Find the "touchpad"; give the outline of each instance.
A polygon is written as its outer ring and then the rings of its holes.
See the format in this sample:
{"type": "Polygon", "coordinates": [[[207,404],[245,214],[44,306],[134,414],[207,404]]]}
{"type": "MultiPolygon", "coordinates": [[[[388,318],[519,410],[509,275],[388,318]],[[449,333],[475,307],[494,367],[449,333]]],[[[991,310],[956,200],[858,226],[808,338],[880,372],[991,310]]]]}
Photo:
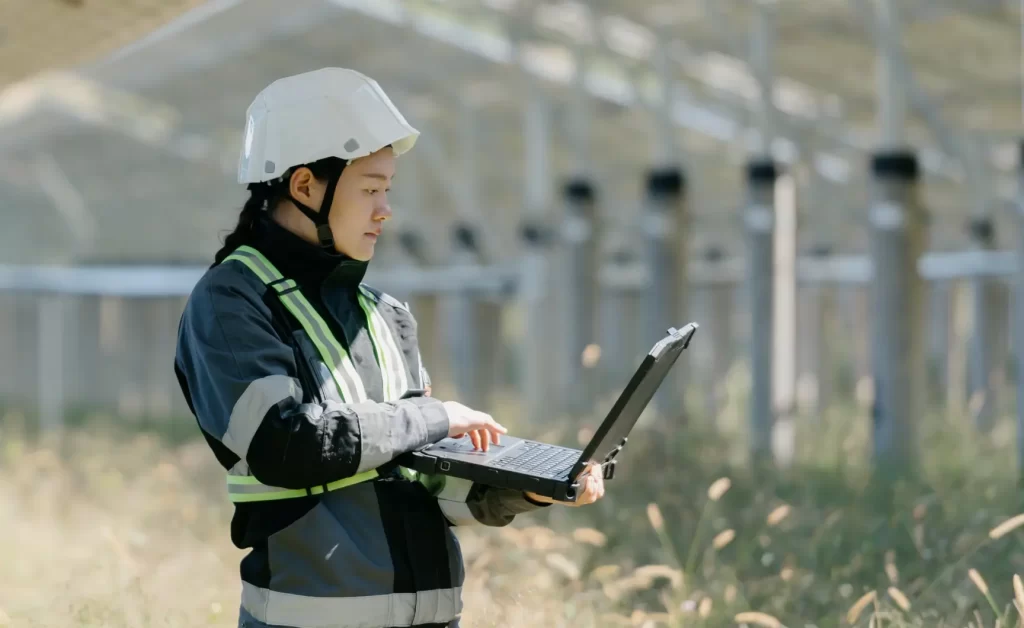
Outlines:
{"type": "Polygon", "coordinates": [[[505,451],[521,441],[507,436],[502,436],[500,444],[491,443],[487,452],[474,448],[472,441],[467,435],[459,439],[446,438],[438,442],[429,448],[430,452],[436,455],[441,454],[448,458],[467,459],[477,459],[483,457],[492,457],[505,451]]]}

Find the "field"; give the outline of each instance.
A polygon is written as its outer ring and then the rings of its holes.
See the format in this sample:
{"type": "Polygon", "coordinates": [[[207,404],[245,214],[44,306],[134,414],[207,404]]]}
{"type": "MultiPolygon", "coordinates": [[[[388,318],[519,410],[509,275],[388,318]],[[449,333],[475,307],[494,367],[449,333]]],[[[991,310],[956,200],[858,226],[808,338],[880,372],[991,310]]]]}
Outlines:
{"type": "MultiPolygon", "coordinates": [[[[922,421],[921,471],[898,480],[870,475],[866,454],[868,419],[861,408],[837,408],[817,430],[813,421],[802,421],[798,461],[788,469],[754,472],[744,463],[741,412],[727,408],[714,433],[695,423],[685,431],[656,418],[629,444],[628,455],[605,501],[583,509],[557,507],[504,528],[460,530],[469,573],[463,626],[840,626],[1018,626],[1013,574],[1024,574],[1024,529],[1013,517],[1024,511],[1015,477],[1012,423],[1004,419],[990,438],[977,437],[963,427],[969,419],[936,415],[922,421]]],[[[222,478],[204,444],[140,429],[114,435],[109,422],[95,421],[69,429],[59,442],[36,438],[24,429],[25,418],[9,411],[0,430],[0,626],[92,627],[235,626],[238,594],[237,563],[241,554],[230,545],[226,531],[230,510],[221,493],[222,478]]],[[[1016,597],[1024,606],[1024,588],[1017,588],[1016,597]]]]}

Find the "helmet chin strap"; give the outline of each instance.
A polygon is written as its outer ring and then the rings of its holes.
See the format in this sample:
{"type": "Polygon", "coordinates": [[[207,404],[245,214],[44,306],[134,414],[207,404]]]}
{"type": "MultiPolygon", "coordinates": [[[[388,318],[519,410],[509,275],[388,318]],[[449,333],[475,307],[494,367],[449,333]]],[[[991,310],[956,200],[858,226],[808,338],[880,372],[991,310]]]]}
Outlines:
{"type": "Polygon", "coordinates": [[[319,245],[330,252],[335,252],[334,245],[335,243],[329,222],[329,216],[336,187],[341,175],[341,169],[335,172],[331,172],[328,177],[328,182],[320,208],[319,212],[296,200],[289,192],[287,196],[300,211],[313,222],[316,228],[319,245]]]}

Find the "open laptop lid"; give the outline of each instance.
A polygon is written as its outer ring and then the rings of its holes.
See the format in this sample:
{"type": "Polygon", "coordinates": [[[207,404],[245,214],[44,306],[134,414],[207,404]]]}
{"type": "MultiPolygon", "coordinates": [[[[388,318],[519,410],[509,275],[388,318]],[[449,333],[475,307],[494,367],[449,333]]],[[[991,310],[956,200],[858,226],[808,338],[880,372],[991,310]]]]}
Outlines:
{"type": "Polygon", "coordinates": [[[669,329],[668,335],[657,343],[646,356],[618,398],[600,427],[588,444],[571,472],[570,477],[575,478],[583,469],[588,461],[606,462],[631,431],[680,355],[688,346],[698,326],[696,323],[690,323],[681,330],[669,329]]]}

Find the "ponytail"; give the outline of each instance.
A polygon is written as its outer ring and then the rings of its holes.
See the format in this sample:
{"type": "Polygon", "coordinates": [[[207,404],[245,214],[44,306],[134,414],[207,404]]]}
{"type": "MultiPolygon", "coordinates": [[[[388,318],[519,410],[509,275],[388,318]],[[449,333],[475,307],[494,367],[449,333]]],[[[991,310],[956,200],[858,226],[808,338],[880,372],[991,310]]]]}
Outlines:
{"type": "Polygon", "coordinates": [[[248,188],[251,195],[244,205],[239,215],[238,222],[233,231],[225,238],[223,247],[215,254],[213,266],[219,264],[237,248],[250,242],[256,222],[261,214],[268,205],[270,191],[267,186],[258,184],[250,184],[248,188]]]}
{"type": "MultiPolygon", "coordinates": [[[[256,224],[261,214],[275,208],[280,199],[289,198],[287,184],[295,170],[291,168],[286,175],[268,184],[252,183],[247,186],[251,196],[245,203],[239,215],[238,222],[233,231],[227,236],[221,249],[215,254],[213,266],[218,265],[238,247],[250,243],[256,224]]],[[[332,172],[341,172],[347,162],[336,157],[329,157],[305,165],[318,180],[325,181],[332,172]]]]}

